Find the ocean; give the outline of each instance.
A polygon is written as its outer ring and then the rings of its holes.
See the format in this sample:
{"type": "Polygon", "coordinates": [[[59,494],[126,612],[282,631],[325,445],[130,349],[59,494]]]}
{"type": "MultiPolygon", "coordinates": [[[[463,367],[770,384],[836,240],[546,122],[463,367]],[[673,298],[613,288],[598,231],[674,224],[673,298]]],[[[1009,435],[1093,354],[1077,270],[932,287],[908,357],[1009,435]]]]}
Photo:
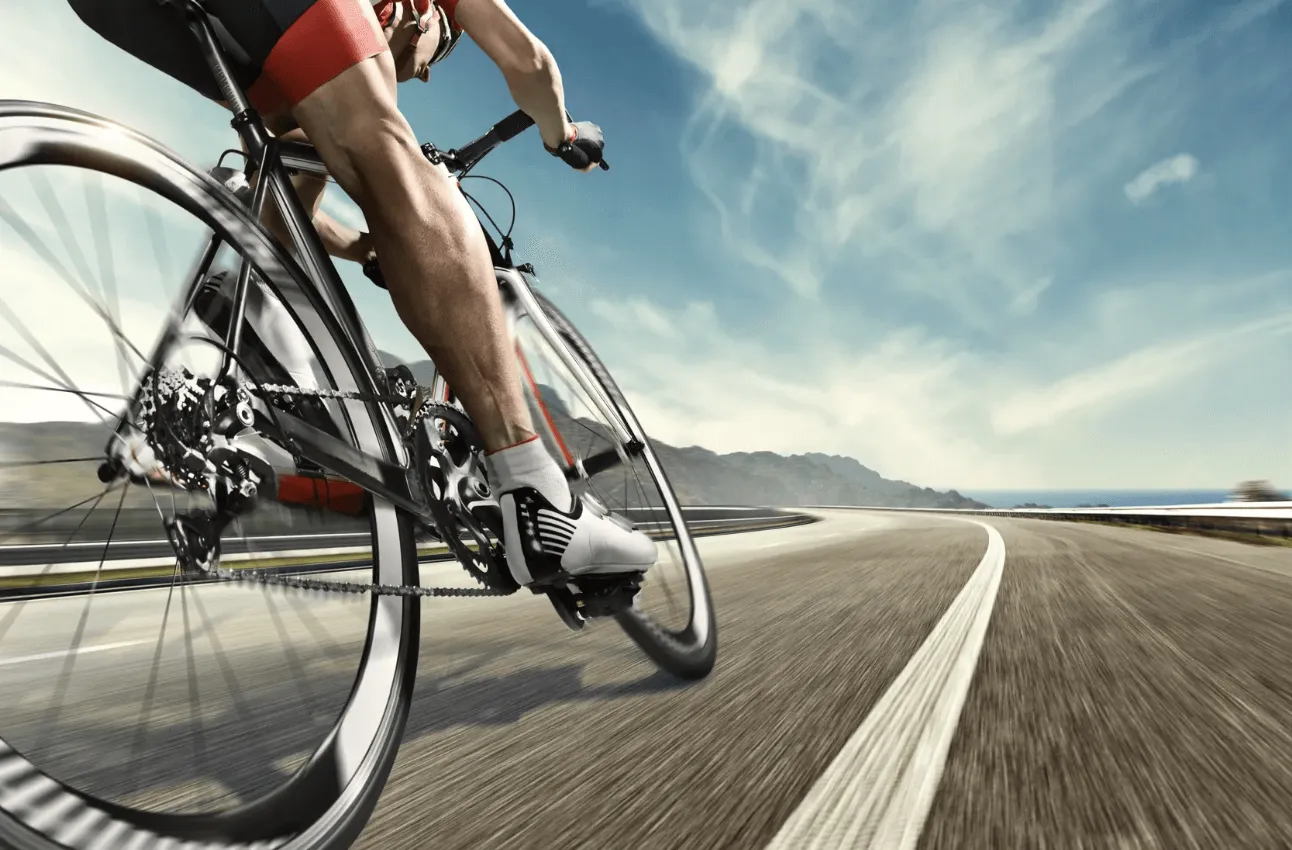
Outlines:
{"type": "Polygon", "coordinates": [[[1232,491],[1196,489],[1192,490],[958,490],[962,495],[985,503],[996,508],[1008,508],[1027,503],[1046,505],[1057,508],[1076,507],[1083,505],[1107,505],[1113,507],[1152,506],[1215,503],[1226,501],[1232,491]]]}

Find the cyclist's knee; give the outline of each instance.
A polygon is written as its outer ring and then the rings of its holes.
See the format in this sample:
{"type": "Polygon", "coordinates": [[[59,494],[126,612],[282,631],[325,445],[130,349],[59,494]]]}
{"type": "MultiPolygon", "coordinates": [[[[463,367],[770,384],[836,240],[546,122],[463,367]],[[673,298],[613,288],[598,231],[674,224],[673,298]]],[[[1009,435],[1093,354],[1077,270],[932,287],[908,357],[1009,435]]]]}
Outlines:
{"type": "Polygon", "coordinates": [[[321,139],[307,128],[332,176],[363,207],[369,201],[380,207],[405,205],[416,194],[417,169],[427,166],[409,126],[397,111],[392,114],[373,111],[359,120],[354,116],[327,128],[321,139]]]}

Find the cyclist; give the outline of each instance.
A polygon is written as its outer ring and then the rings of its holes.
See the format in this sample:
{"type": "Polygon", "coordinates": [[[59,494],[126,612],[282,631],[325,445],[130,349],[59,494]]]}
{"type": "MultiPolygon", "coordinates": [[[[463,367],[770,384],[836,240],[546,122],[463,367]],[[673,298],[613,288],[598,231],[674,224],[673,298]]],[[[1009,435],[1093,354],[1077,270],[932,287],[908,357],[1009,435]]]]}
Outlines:
{"type": "MultiPolygon", "coordinates": [[[[522,586],[563,571],[572,575],[645,571],[656,562],[655,544],[644,533],[625,529],[572,496],[563,473],[536,433],[525,401],[487,245],[478,223],[458,188],[423,157],[410,126],[397,107],[395,87],[399,79],[428,79],[430,65],[447,57],[465,31],[499,68],[517,105],[535,120],[545,149],[576,169],[591,170],[600,162],[604,139],[595,124],[567,121],[561,77],[551,53],[500,0],[202,0],[233,60],[235,74],[273,133],[302,132],[315,146],[333,178],[359,205],[371,227],[369,248],[352,232],[325,234],[330,252],[361,261],[376,252],[396,311],[449,383],[480,431],[492,484],[503,514],[505,551],[512,576],[522,586]]],[[[217,101],[221,95],[179,8],[155,0],[68,0],[84,23],[120,48],[217,101]]]]}

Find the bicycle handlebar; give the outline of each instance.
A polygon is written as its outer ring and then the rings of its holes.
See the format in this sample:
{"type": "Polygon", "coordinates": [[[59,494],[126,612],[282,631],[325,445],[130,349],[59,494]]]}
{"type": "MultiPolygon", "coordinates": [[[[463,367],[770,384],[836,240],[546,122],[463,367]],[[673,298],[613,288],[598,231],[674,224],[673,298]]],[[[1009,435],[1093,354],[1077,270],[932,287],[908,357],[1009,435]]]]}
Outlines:
{"type": "MultiPolygon", "coordinates": [[[[445,164],[450,170],[459,172],[473,166],[486,155],[499,145],[510,140],[535,124],[535,120],[522,110],[517,110],[501,120],[482,136],[454,151],[439,152],[445,164]]],[[[598,164],[602,170],[609,170],[609,165],[604,159],[598,164]]],[[[424,145],[422,149],[428,153],[437,150],[432,146],[424,145]]],[[[573,119],[566,111],[567,120],[573,119]]]]}

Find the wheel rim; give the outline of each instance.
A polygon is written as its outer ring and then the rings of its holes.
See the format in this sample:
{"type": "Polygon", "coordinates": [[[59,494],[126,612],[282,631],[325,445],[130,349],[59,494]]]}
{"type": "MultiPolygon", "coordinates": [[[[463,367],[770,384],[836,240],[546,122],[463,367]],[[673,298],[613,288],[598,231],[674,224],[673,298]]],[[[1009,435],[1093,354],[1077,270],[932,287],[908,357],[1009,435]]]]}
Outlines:
{"type": "MultiPolygon", "coordinates": [[[[655,640],[667,642],[673,652],[683,654],[705,649],[712,639],[712,612],[703,567],[680,507],[648,439],[634,459],[589,479],[587,491],[614,513],[622,513],[656,539],[660,560],[649,571],[633,608],[619,616],[649,631],[655,640]],[[611,478],[618,483],[614,488],[603,482],[611,478]]],[[[521,309],[513,303],[512,324],[517,337],[522,376],[533,416],[554,456],[569,463],[598,453],[615,444],[602,416],[521,309]],[[571,400],[574,394],[585,395],[582,403],[571,400]],[[549,388],[554,398],[546,400],[549,388]]],[[[626,415],[633,433],[644,433],[613,380],[589,344],[557,308],[539,292],[534,293],[549,320],[582,365],[626,415]]]]}
{"type": "MultiPolygon", "coordinates": [[[[363,644],[347,699],[336,707],[335,723],[287,772],[290,777],[271,792],[222,811],[180,815],[142,810],[126,802],[86,793],[75,780],[45,768],[30,747],[4,732],[5,718],[15,714],[8,708],[0,718],[0,839],[71,847],[124,846],[141,833],[205,840],[210,846],[240,846],[301,833],[293,844],[313,847],[323,834],[340,829],[390,755],[381,745],[397,740],[411,686],[409,640],[415,641],[415,606],[405,599],[373,599],[364,614],[363,644]],[[10,835],[4,815],[25,827],[10,835]]],[[[0,104],[0,181],[34,173],[35,165],[90,165],[121,178],[128,189],[146,188],[226,235],[251,233],[248,254],[282,295],[293,280],[282,255],[248,226],[245,215],[203,175],[186,171],[171,154],[125,131],[109,135],[87,134],[79,124],[93,120],[82,115],[72,124],[41,105],[0,104]]],[[[370,514],[375,580],[393,584],[406,582],[404,554],[409,543],[404,525],[390,504],[377,503],[370,514]]],[[[341,412],[355,442],[373,452],[384,452],[383,441],[364,407],[349,405],[341,412]]],[[[325,335],[315,352],[338,386],[353,388],[354,376],[345,372],[345,357],[330,336],[325,335]]],[[[298,295],[285,295],[302,326],[316,330],[326,325],[298,295]]],[[[6,632],[19,619],[25,603],[0,602],[0,648],[6,632]]],[[[0,216],[11,226],[26,219],[0,185],[0,216]]],[[[92,263],[63,262],[64,272],[79,272],[92,263]]],[[[88,653],[80,643],[65,657],[75,660],[88,653]]],[[[27,364],[48,366],[44,359],[27,353],[27,364]]],[[[62,377],[46,368],[33,381],[62,377]]],[[[71,393],[78,403],[105,398],[71,393]]],[[[105,313],[112,315],[111,297],[104,297],[105,313]]],[[[15,659],[0,649],[0,664],[15,659]]],[[[121,487],[119,500],[124,503],[129,489],[121,487]]],[[[96,498],[118,498],[115,490],[96,498]]],[[[29,333],[33,323],[18,317],[29,333]]],[[[9,242],[33,246],[28,238],[9,242]]],[[[12,670],[28,662],[21,655],[12,670]]]]}

